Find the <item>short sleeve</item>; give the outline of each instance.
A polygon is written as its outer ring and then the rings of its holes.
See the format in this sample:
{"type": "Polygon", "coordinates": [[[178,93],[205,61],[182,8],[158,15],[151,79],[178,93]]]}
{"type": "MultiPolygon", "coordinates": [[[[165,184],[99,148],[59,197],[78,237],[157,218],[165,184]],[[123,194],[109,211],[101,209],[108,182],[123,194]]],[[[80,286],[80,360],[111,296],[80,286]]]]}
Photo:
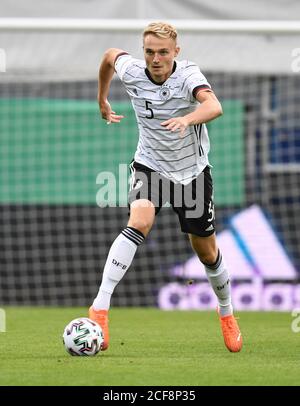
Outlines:
{"type": "Polygon", "coordinates": [[[120,80],[123,80],[124,75],[133,63],[134,59],[132,56],[126,53],[122,53],[122,54],[117,55],[115,63],[115,70],[120,80]]]}
{"type": "Polygon", "coordinates": [[[186,70],[186,85],[188,89],[188,93],[190,94],[192,98],[195,98],[198,91],[204,89],[211,90],[211,87],[205,76],[204,76],[200,70],[197,65],[192,65],[187,69],[186,70]]]}

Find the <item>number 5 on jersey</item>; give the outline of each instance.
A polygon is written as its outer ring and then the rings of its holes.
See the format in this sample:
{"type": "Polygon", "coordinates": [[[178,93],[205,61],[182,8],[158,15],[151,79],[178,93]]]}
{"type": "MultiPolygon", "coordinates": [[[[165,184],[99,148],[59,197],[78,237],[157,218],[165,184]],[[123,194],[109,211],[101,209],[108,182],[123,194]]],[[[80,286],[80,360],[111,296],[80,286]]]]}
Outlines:
{"type": "Polygon", "coordinates": [[[153,119],[154,118],[154,114],[152,109],[148,106],[152,104],[153,103],[149,101],[145,101],[146,105],[146,110],[148,113],[145,118],[149,119],[153,119]]]}

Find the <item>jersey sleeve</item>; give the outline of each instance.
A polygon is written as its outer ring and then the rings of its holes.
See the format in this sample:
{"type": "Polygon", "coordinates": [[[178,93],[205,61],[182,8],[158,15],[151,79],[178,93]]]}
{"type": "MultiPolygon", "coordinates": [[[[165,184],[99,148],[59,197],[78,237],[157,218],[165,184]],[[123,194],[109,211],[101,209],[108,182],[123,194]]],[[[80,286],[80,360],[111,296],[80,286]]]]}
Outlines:
{"type": "Polygon", "coordinates": [[[198,92],[198,91],[206,89],[210,91],[212,90],[210,85],[206,78],[202,73],[198,67],[198,66],[194,64],[189,66],[186,70],[186,77],[185,81],[186,89],[189,95],[191,100],[195,99],[198,92]]]}
{"type": "Polygon", "coordinates": [[[115,70],[119,78],[123,81],[125,73],[126,73],[133,63],[134,62],[134,58],[130,55],[124,52],[118,55],[117,56],[115,62],[115,70]]]}

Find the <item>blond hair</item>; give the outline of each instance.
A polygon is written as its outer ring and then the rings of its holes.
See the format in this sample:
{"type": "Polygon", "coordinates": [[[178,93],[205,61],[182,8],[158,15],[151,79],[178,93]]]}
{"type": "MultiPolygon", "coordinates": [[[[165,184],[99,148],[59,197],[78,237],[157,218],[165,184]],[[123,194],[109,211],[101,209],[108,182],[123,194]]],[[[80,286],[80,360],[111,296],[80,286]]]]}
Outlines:
{"type": "Polygon", "coordinates": [[[174,40],[176,43],[177,36],[177,32],[175,27],[170,24],[163,22],[153,22],[148,25],[144,30],[143,34],[143,38],[150,34],[155,36],[159,38],[170,38],[174,40]]]}

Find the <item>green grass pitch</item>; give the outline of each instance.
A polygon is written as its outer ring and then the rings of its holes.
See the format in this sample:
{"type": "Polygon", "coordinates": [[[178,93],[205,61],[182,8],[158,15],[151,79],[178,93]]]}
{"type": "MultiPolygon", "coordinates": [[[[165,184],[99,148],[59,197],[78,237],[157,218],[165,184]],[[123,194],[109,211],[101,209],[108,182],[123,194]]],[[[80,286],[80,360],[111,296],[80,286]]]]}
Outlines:
{"type": "Polygon", "coordinates": [[[110,311],[111,346],[108,350],[93,357],[72,357],[65,350],[62,343],[62,335],[65,325],[74,318],[86,316],[87,309],[76,308],[6,307],[6,332],[0,333],[0,385],[41,385],[70,386],[74,385],[113,386],[182,386],[221,385],[299,385],[300,369],[300,333],[294,333],[291,328],[292,318],[290,313],[270,313],[244,312],[238,313],[240,325],[244,338],[244,347],[241,353],[231,354],[224,346],[217,316],[214,312],[180,311],[165,312],[155,309],[115,308],[110,311]]]}

